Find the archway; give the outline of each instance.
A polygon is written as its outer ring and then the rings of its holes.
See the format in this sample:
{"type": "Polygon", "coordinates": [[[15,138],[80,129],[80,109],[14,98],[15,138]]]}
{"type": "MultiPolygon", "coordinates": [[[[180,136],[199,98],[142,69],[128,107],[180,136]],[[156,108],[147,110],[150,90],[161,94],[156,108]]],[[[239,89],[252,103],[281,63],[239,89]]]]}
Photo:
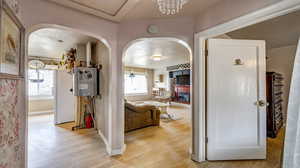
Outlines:
{"type": "MultiPolygon", "coordinates": [[[[195,74],[191,72],[195,72],[194,70],[193,63],[194,59],[193,58],[193,53],[191,48],[187,42],[176,37],[150,37],[148,38],[139,38],[128,43],[124,49],[123,48],[122,59],[122,78],[125,74],[126,69],[129,70],[124,66],[125,62],[125,58],[127,54],[128,49],[135,45],[137,43],[149,40],[166,41],[173,42],[178,44],[184,47],[188,52],[188,62],[190,66],[191,73],[190,75],[191,85],[190,90],[191,90],[190,94],[191,102],[191,114],[192,116],[191,121],[192,121],[190,125],[191,125],[191,145],[189,148],[193,149],[192,150],[192,158],[196,156],[197,158],[197,150],[198,152],[197,145],[198,141],[194,139],[198,138],[195,134],[195,132],[197,132],[195,125],[199,124],[194,122],[198,122],[194,114],[195,114],[197,110],[193,102],[197,102],[196,99],[198,99],[197,94],[197,92],[192,92],[196,86],[195,79],[195,74]],[[196,94],[191,94],[194,93],[196,94]]],[[[122,87],[123,101],[126,97],[125,92],[125,83],[123,79],[122,81],[122,87]]],[[[122,104],[122,115],[126,123],[125,114],[125,102],[123,106],[122,104]]],[[[125,125],[124,131],[127,129],[125,125]]],[[[191,149],[187,149],[188,151],[191,149]]],[[[124,137],[125,139],[125,134],[124,137]]]]}
{"type": "MultiPolygon", "coordinates": [[[[98,130],[97,134],[98,133],[102,135],[101,137],[105,143],[109,137],[109,129],[110,117],[109,112],[110,108],[108,103],[110,95],[109,90],[110,84],[109,86],[110,78],[109,73],[110,69],[109,64],[111,57],[111,48],[107,40],[103,38],[84,31],[58,25],[44,24],[40,24],[42,25],[37,25],[30,28],[26,34],[26,55],[25,60],[27,64],[29,56],[28,52],[29,46],[29,39],[32,34],[40,30],[45,29],[53,28],[73,32],[87,36],[93,37],[93,38],[97,39],[97,50],[101,50],[99,53],[99,59],[97,56],[97,63],[101,64],[102,68],[100,72],[100,77],[101,83],[100,88],[100,92],[102,96],[95,99],[96,117],[96,126],[98,130]]],[[[26,97],[26,107],[27,133],[29,128],[28,123],[28,96],[26,97]]],[[[28,78],[26,74],[27,92],[27,96],[28,94],[28,78]]],[[[25,71],[27,75],[28,74],[27,69],[28,67],[26,63],[25,71]]],[[[28,146],[28,140],[26,140],[26,146],[28,146]]],[[[26,157],[28,157],[28,151],[27,149],[26,157]]],[[[27,137],[28,139],[28,132],[27,137]]]]}

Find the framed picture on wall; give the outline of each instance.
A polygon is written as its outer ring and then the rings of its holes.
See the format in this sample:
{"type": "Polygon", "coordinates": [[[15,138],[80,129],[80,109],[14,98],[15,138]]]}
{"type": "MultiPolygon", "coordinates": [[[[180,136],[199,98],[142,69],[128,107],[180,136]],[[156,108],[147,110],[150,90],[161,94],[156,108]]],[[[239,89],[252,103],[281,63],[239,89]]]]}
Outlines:
{"type": "Polygon", "coordinates": [[[25,50],[24,46],[25,40],[24,41],[25,30],[21,23],[19,19],[13,11],[4,0],[0,0],[0,19],[1,17],[0,24],[0,76],[1,78],[5,77],[6,78],[10,77],[15,78],[22,78],[24,75],[24,58],[25,50]]]}

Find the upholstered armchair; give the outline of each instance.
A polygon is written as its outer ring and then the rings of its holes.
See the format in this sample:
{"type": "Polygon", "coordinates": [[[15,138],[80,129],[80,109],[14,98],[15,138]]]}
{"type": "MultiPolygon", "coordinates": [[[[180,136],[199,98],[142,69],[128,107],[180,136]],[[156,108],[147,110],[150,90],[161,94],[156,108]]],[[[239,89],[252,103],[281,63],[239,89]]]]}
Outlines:
{"type": "Polygon", "coordinates": [[[141,128],[147,127],[150,126],[159,126],[160,120],[160,110],[155,107],[155,106],[140,104],[136,104],[129,102],[125,102],[125,132],[127,132],[141,128]]]}

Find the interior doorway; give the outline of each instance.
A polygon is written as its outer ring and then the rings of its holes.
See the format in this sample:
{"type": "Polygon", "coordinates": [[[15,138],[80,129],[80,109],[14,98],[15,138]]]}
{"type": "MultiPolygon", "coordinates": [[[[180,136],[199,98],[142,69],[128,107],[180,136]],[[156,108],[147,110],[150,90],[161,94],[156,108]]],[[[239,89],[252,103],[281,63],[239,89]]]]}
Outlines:
{"type": "MultiPolygon", "coordinates": [[[[144,147],[143,143],[151,144],[151,149],[142,155],[152,154],[161,152],[161,154],[172,153],[176,153],[174,148],[183,153],[182,159],[190,159],[190,150],[192,147],[192,108],[193,104],[192,97],[193,79],[191,62],[192,58],[192,52],[188,45],[184,42],[175,38],[143,38],[131,42],[124,51],[123,60],[124,88],[125,138],[126,150],[131,151],[136,148],[144,147]]],[[[153,161],[148,160],[143,164],[152,164],[153,161]]],[[[126,157],[126,153],[121,157],[126,157]]]]}
{"type": "Polygon", "coordinates": [[[98,156],[105,154],[106,147],[98,133],[98,130],[103,131],[104,119],[107,113],[107,107],[104,101],[108,101],[106,97],[95,96],[92,101],[88,101],[88,98],[82,98],[82,101],[77,99],[73,93],[73,76],[72,72],[74,67],[86,67],[88,62],[95,67],[101,64],[104,64],[98,78],[102,80],[101,87],[98,82],[99,89],[103,96],[107,96],[107,85],[108,77],[102,74],[107,72],[108,68],[109,50],[104,43],[93,37],[65,28],[61,28],[48,26],[37,30],[31,33],[28,38],[28,68],[27,72],[28,96],[28,167],[46,167],[50,163],[55,167],[68,167],[68,165],[74,165],[82,167],[86,164],[86,156],[91,152],[98,156]],[[70,154],[79,159],[68,159],[70,154]],[[93,102],[94,109],[88,108],[93,102]],[[90,145],[85,146],[86,141],[90,141],[90,145]],[[78,152],[83,149],[90,152],[78,152]]]}
{"type": "MultiPolygon", "coordinates": [[[[285,132],[285,126],[289,99],[291,78],[293,71],[294,60],[298,43],[298,39],[300,35],[298,22],[296,21],[299,16],[299,11],[294,11],[265,21],[232,31],[228,31],[224,34],[220,35],[219,34],[208,38],[207,47],[208,51],[207,60],[208,60],[207,69],[212,69],[207,72],[208,83],[207,87],[208,91],[207,108],[207,129],[208,143],[206,146],[208,160],[242,160],[247,159],[250,161],[222,162],[210,162],[209,164],[213,166],[217,163],[224,165],[236,163],[242,166],[250,164],[267,165],[270,167],[281,167],[282,161],[285,132]],[[233,91],[236,93],[243,89],[240,99],[233,102],[233,99],[228,98],[234,94],[227,94],[226,98],[221,97],[223,105],[219,110],[213,109],[217,111],[222,110],[223,117],[213,112],[210,103],[215,103],[213,107],[216,107],[222,104],[214,102],[220,98],[214,97],[209,90],[213,88],[211,79],[215,79],[214,85],[218,85],[216,81],[223,81],[219,88],[221,88],[221,93],[230,90],[226,85],[228,82],[232,86],[239,83],[233,91]],[[257,78],[257,84],[264,86],[250,91],[250,87],[246,87],[248,82],[250,82],[251,74],[245,73],[235,80],[225,80],[233,75],[244,71],[252,66],[257,67],[255,71],[261,78],[257,78]],[[262,51],[253,44],[247,44],[248,41],[257,42],[257,39],[265,45],[263,60],[258,55],[259,61],[252,59],[247,62],[247,55],[251,53],[258,54],[262,51]],[[244,152],[240,149],[220,157],[214,157],[219,156],[216,151],[212,152],[212,147],[225,149],[229,147],[231,150],[240,145],[246,147],[245,143],[251,143],[244,152]],[[226,72],[226,76],[217,79],[215,74],[211,74],[214,69],[227,67],[227,63],[233,72],[221,71],[226,72]],[[255,152],[255,156],[253,157],[251,148],[257,145],[261,148],[265,145],[265,149],[260,152],[255,152]],[[254,92],[257,98],[251,99],[246,103],[248,101],[240,102],[241,98],[246,98],[254,92]],[[252,110],[256,116],[252,117],[247,115],[246,111],[254,107],[260,111],[252,110]],[[240,107],[244,108],[234,115],[225,112],[228,108],[232,112],[240,107]],[[216,130],[218,125],[220,126],[230,120],[238,119],[238,122],[231,121],[222,127],[224,131],[216,130]],[[223,58],[232,48],[235,51],[228,55],[230,59],[221,61],[223,58]],[[259,131],[252,135],[258,139],[251,142],[251,133],[254,133],[249,128],[259,131]],[[219,137],[222,133],[234,136],[227,136],[230,140],[219,137]],[[259,119],[254,122],[246,124],[255,117],[259,119]],[[234,131],[234,125],[238,127],[241,132],[234,131]],[[254,123],[261,124],[254,127],[249,125],[254,123]],[[246,48],[241,50],[237,45],[241,45],[246,48]],[[259,72],[259,68],[264,68],[264,73],[259,72]],[[212,120],[216,116],[221,121],[212,120]],[[246,116],[248,116],[246,120],[241,119],[246,116]],[[238,138],[245,138],[240,142],[238,138]],[[247,78],[247,83],[242,81],[247,78]],[[238,114],[243,114],[243,116],[238,117],[238,114]],[[219,47],[225,47],[224,51],[219,47]],[[244,133],[249,137],[243,137],[244,133]],[[265,65],[255,66],[262,63],[265,65]],[[250,159],[261,159],[260,161],[250,159]],[[250,49],[255,49],[252,53],[250,49]],[[262,137],[264,142],[260,142],[262,137]],[[239,50],[243,53],[238,54],[239,50]],[[238,124],[241,120],[243,123],[238,124]],[[234,145],[230,145],[233,141],[234,145]],[[228,143],[226,147],[223,145],[228,143]],[[281,40],[274,40],[279,38],[281,40]],[[245,154],[249,156],[244,157],[245,154]]],[[[257,85],[253,84],[251,87],[257,85]]],[[[227,153],[223,151],[222,154],[227,153]]]]}

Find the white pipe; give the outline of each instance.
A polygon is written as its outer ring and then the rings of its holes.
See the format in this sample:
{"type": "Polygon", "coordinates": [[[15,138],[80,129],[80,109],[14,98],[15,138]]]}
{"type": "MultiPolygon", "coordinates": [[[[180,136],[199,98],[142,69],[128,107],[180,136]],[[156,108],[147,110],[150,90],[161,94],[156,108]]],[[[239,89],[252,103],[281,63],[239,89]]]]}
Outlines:
{"type": "Polygon", "coordinates": [[[88,42],[86,46],[86,50],[87,62],[87,67],[90,67],[91,65],[91,42],[88,42]]]}

